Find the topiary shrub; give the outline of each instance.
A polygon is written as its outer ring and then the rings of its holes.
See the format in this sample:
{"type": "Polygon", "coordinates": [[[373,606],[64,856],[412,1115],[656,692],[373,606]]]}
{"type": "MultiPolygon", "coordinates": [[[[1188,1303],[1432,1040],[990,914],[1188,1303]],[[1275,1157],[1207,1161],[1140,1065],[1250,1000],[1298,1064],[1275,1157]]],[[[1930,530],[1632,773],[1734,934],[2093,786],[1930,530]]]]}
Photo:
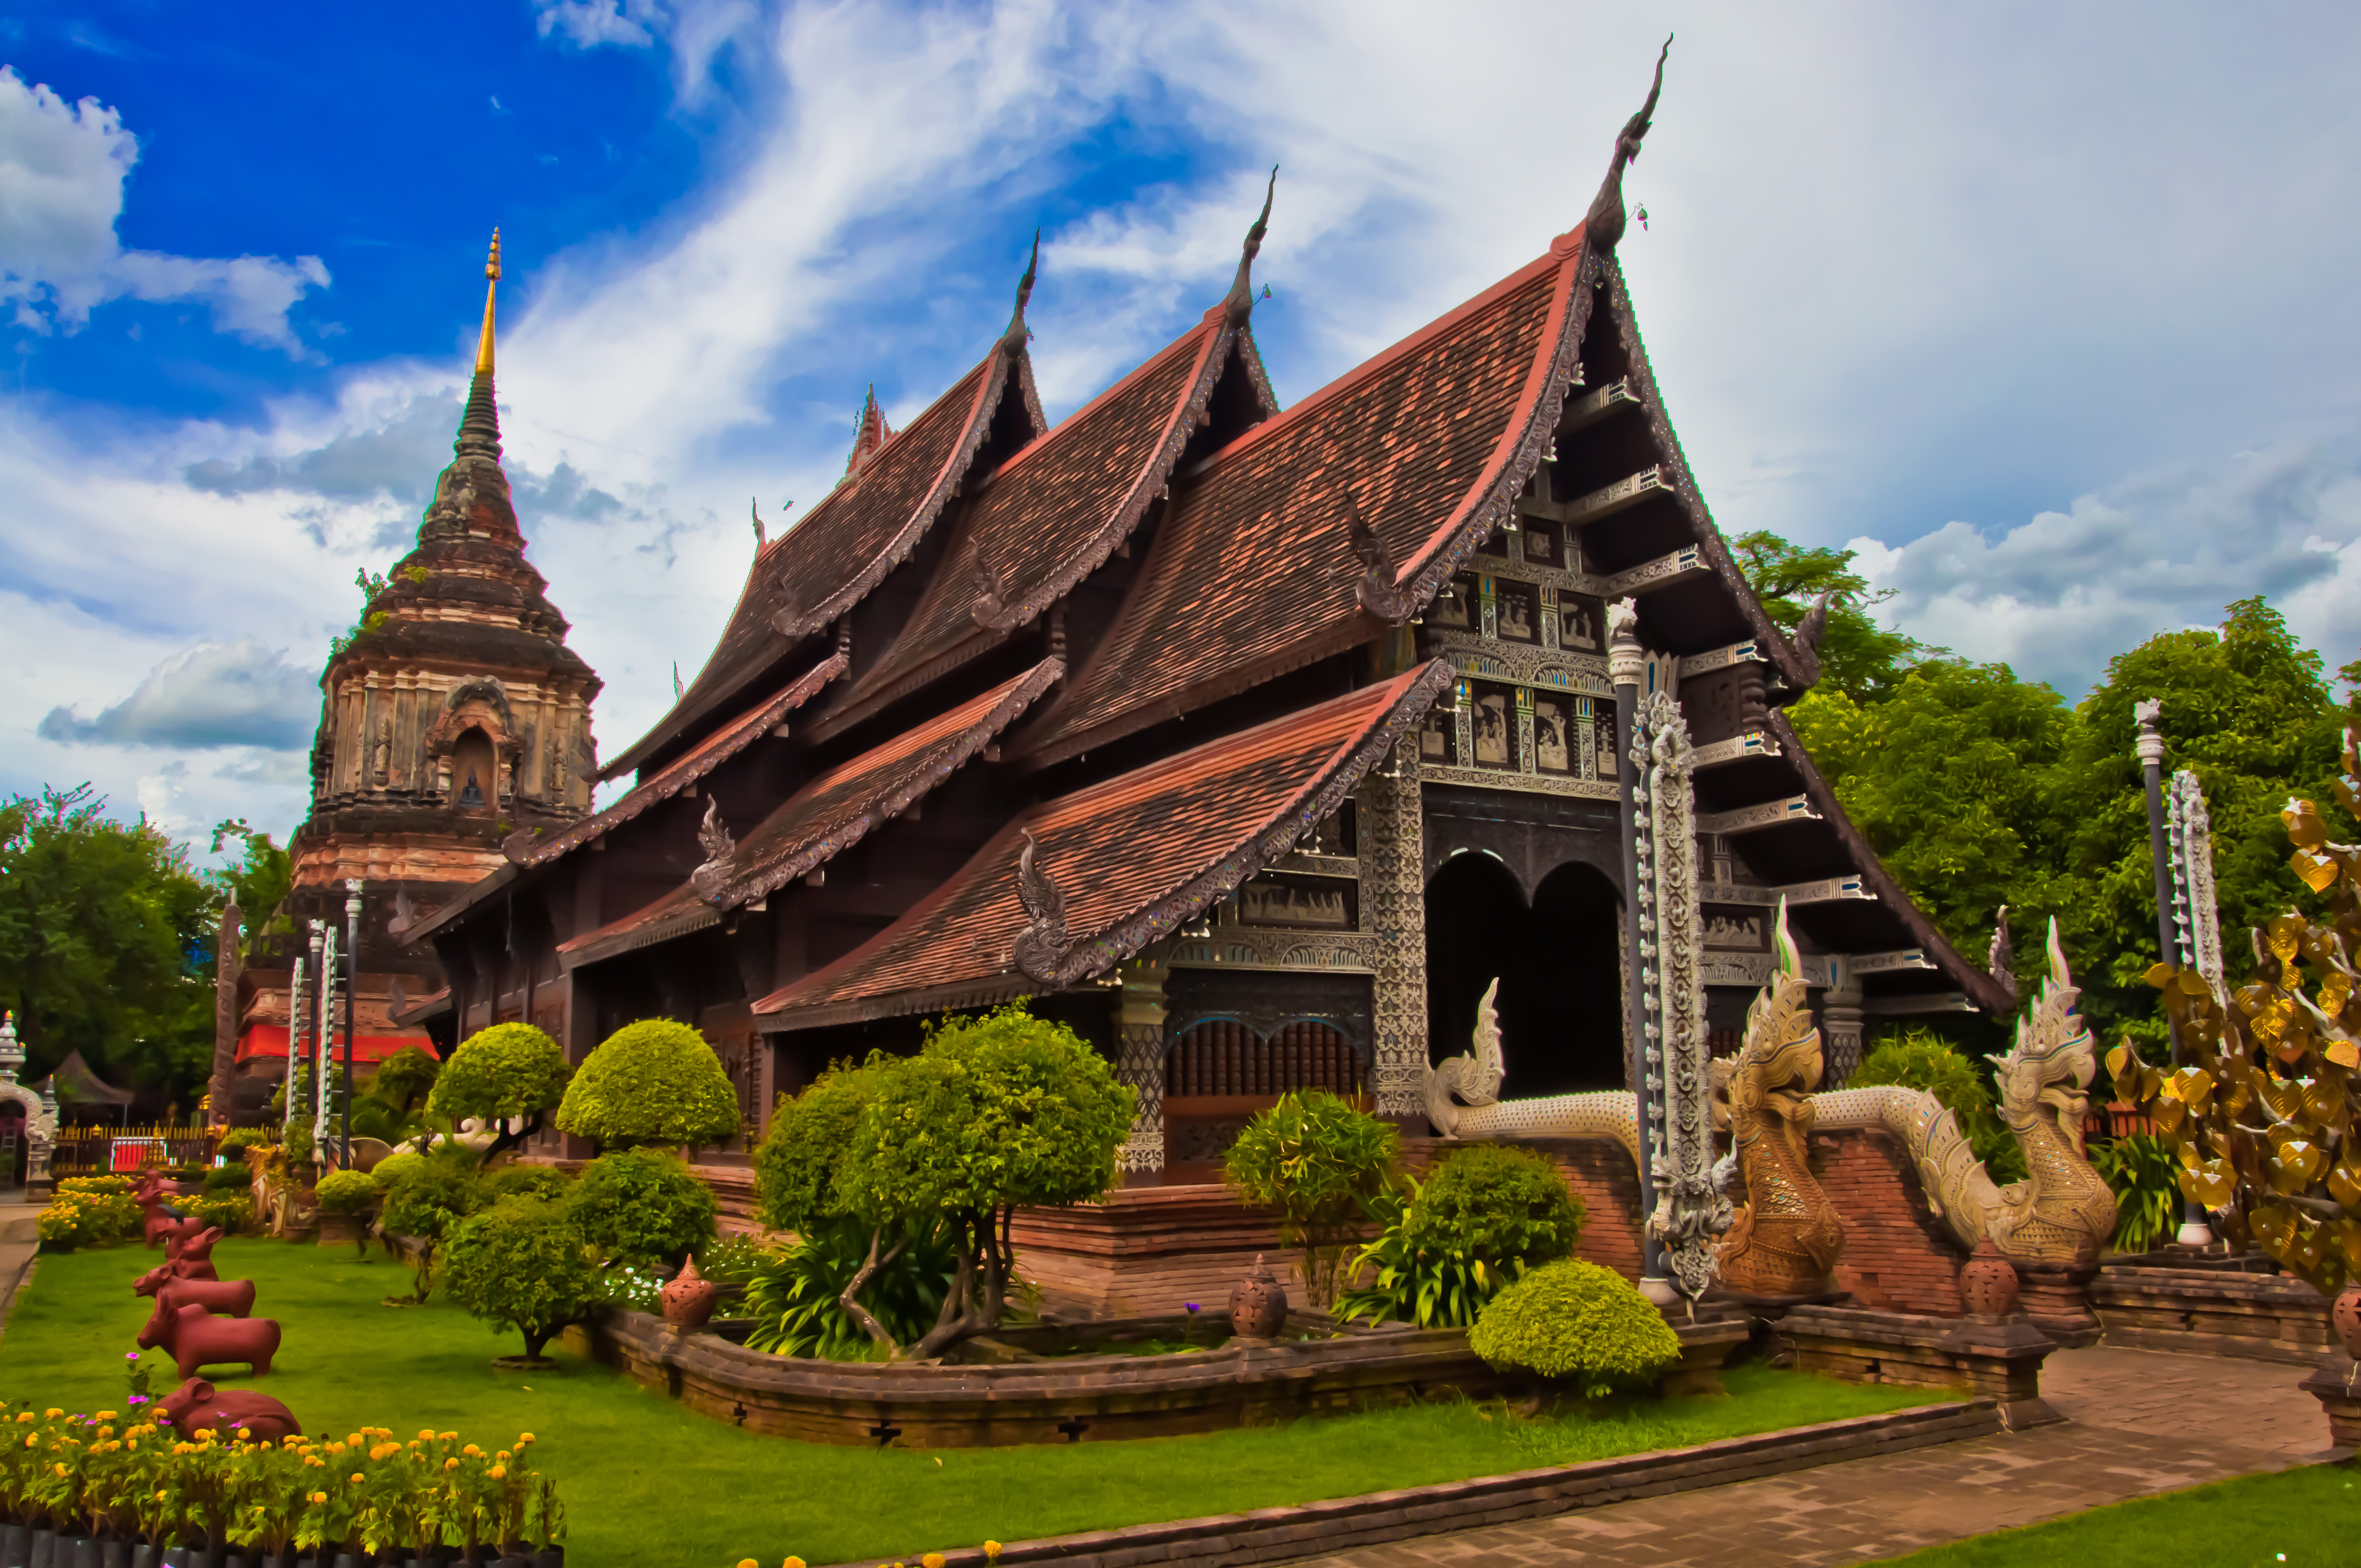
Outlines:
{"type": "Polygon", "coordinates": [[[1479,1144],[1454,1149],[1430,1172],[1424,1183],[1409,1182],[1407,1197],[1379,1196],[1369,1206],[1385,1228],[1355,1259],[1355,1273],[1369,1270],[1370,1285],[1342,1293],[1336,1306],[1344,1320],[1411,1321],[1423,1326],[1467,1326],[1496,1294],[1532,1266],[1569,1255],[1580,1239],[1585,1210],[1553,1161],[1532,1151],[1504,1145],[1479,1144]]]}
{"type": "Polygon", "coordinates": [[[386,1191],[405,1175],[423,1166],[427,1157],[413,1150],[398,1150],[384,1157],[368,1173],[380,1192],[386,1191]]]}
{"type": "Polygon", "coordinates": [[[604,1149],[651,1146],[695,1146],[724,1143],[741,1132],[738,1098],[716,1054],[694,1028],[670,1020],[653,1019],[625,1025],[593,1050],[566,1087],[555,1120],[560,1129],[591,1139],[604,1149]]]}
{"type": "Polygon", "coordinates": [[[521,1163],[503,1166],[486,1173],[487,1183],[496,1198],[529,1197],[547,1201],[562,1201],[569,1196],[575,1184],[565,1172],[548,1165],[521,1163]]]}
{"type": "Polygon", "coordinates": [[[1472,1349],[1495,1370],[1517,1370],[1576,1383],[1587,1397],[1598,1398],[1616,1389],[1645,1387],[1681,1355],[1678,1337],[1636,1288],[1609,1268],[1569,1257],[1533,1269],[1486,1304],[1469,1335],[1472,1349]]]}
{"type": "Polygon", "coordinates": [[[718,1206],[711,1191],[691,1173],[682,1159],[668,1151],[649,1148],[622,1150],[592,1159],[574,1186],[571,1203],[583,1236],[613,1261],[662,1266],[669,1274],[695,1249],[714,1240],[718,1206]]]}
{"type": "Polygon", "coordinates": [[[460,1044],[434,1080],[427,1102],[428,1113],[456,1126],[463,1119],[476,1118],[496,1134],[482,1157],[485,1163],[542,1130],[548,1112],[562,1103],[574,1070],[553,1038],[536,1026],[520,1023],[489,1025],[460,1044]]]}
{"type": "Polygon", "coordinates": [[[1390,1189],[1400,1145],[1399,1131],[1323,1089],[1289,1092],[1248,1124],[1224,1157],[1224,1179],[1247,1203],[1278,1209],[1281,1243],[1305,1251],[1301,1274],[1314,1304],[1325,1306],[1335,1299],[1337,1278],[1349,1244],[1375,1199],[1390,1189]]]}
{"type": "Polygon", "coordinates": [[[522,1335],[526,1350],[523,1358],[500,1357],[496,1364],[512,1366],[549,1365],[540,1354],[548,1341],[581,1316],[591,1300],[597,1272],[587,1257],[584,1239],[570,1207],[521,1195],[511,1197],[456,1224],[445,1245],[445,1280],[451,1298],[474,1316],[509,1328],[522,1335]]]}
{"type": "Polygon", "coordinates": [[[234,1162],[248,1148],[266,1146],[272,1141],[262,1129],[248,1127],[237,1127],[225,1133],[216,1143],[215,1151],[219,1157],[234,1162]]]}
{"type": "Polygon", "coordinates": [[[371,1175],[350,1169],[330,1172],[320,1179],[315,1189],[315,1199],[322,1212],[342,1215],[364,1221],[357,1229],[355,1239],[357,1255],[366,1257],[367,1235],[365,1216],[377,1201],[379,1189],[371,1175]]]}
{"type": "Polygon", "coordinates": [[[211,1226],[219,1226],[226,1235],[238,1234],[251,1228],[254,1223],[254,1205],[249,1196],[209,1196],[179,1199],[174,1206],[211,1226]]]}
{"type": "Polygon", "coordinates": [[[203,1185],[205,1196],[250,1195],[252,1174],[243,1164],[211,1168],[205,1171],[203,1185]]]}
{"type": "Polygon", "coordinates": [[[398,1173],[389,1184],[379,1226],[388,1238],[403,1235],[422,1244],[412,1258],[413,1291],[408,1299],[390,1299],[390,1304],[418,1304],[427,1300],[436,1253],[460,1221],[486,1208],[492,1196],[478,1174],[472,1155],[458,1150],[419,1158],[417,1164],[398,1173]]]}

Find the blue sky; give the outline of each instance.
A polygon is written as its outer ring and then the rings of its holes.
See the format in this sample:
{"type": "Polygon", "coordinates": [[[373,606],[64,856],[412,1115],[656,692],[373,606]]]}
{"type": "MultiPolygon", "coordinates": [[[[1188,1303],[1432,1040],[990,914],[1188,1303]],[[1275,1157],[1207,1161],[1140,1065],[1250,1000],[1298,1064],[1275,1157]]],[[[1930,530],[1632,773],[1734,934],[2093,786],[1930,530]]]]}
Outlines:
{"type": "Polygon", "coordinates": [[[357,606],[351,577],[403,550],[455,425],[489,228],[504,233],[501,384],[511,473],[534,558],[607,686],[596,716],[602,749],[632,740],[704,656],[752,551],[745,498],[788,521],[834,480],[863,389],[873,381],[898,424],[973,359],[999,328],[1033,227],[1046,230],[1034,352],[1053,415],[1075,408],[1219,297],[1270,162],[1282,165],[1256,331],[1290,401],[1523,262],[1580,214],[1665,30],[1678,30],[1656,129],[1629,186],[1652,219],[1622,249],[1661,382],[1721,526],[1859,547],[1905,630],[2081,693],[2114,652],[2159,629],[2210,623],[2230,598],[2267,591],[2335,664],[2360,652],[2361,277],[2361,16],[2344,6],[1482,5],[760,5],[752,0],[480,0],[475,5],[5,7],[0,50],[0,791],[84,779],[191,835],[232,814],[282,833],[294,825],[324,647],[357,606]]]}

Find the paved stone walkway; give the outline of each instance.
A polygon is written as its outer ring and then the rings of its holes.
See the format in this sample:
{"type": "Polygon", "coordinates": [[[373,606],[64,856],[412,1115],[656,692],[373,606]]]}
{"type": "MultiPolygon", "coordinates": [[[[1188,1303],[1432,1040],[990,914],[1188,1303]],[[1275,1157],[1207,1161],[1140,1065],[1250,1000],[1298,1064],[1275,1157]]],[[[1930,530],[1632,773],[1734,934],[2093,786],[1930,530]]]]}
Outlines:
{"type": "Polygon", "coordinates": [[[2284,1469],[2321,1454],[2328,1435],[2318,1402],[2298,1390],[2301,1368],[2231,1359],[2099,1347],[2054,1353],[2044,1365],[2043,1394],[2067,1423],[1838,1464],[1703,1491],[1644,1499],[1531,1521],[1419,1539],[1309,1561],[1303,1568],[1421,1568],[1614,1563],[1620,1568],[1836,1568],[2137,1497],[2248,1473],[2284,1469]]]}
{"type": "Polygon", "coordinates": [[[22,1189],[0,1189],[0,1332],[5,1332],[5,1323],[14,1303],[16,1286],[30,1277],[27,1266],[38,1251],[38,1206],[25,1200],[22,1189]]]}

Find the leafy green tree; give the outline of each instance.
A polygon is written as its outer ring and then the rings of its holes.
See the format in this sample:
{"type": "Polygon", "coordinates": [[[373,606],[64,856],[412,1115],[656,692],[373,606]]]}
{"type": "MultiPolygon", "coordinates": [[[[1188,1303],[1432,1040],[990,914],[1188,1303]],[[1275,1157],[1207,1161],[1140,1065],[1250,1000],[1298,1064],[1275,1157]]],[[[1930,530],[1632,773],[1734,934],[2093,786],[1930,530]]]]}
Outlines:
{"type": "Polygon", "coordinates": [[[574,1215],[566,1206],[529,1197],[511,1197],[457,1223],[446,1245],[445,1280],[451,1298],[473,1315],[515,1331],[524,1338],[525,1355],[518,1360],[502,1359],[505,1365],[546,1365],[542,1353],[548,1341],[581,1317],[591,1301],[597,1277],[574,1215]]]}
{"type": "Polygon", "coordinates": [[[214,942],[219,894],[196,873],[187,850],[146,820],[126,824],[105,816],[105,802],[84,785],[0,801],[0,1006],[15,1012],[30,1078],[42,1077],[76,1048],[101,1075],[178,1098],[193,1094],[211,1071],[214,1028],[214,942]]]}
{"type": "Polygon", "coordinates": [[[566,1088],[555,1119],[559,1129],[589,1138],[605,1149],[653,1145],[689,1146],[723,1144],[741,1131],[737,1095],[718,1057],[694,1027],[666,1019],[649,1019],[625,1025],[594,1049],[566,1088]]]}
{"type": "Polygon", "coordinates": [[[428,1102],[429,1113],[456,1125],[464,1119],[476,1118],[496,1133],[482,1157],[486,1163],[540,1132],[550,1111],[560,1105],[574,1070],[553,1038],[535,1025],[519,1023],[491,1025],[459,1044],[434,1079],[428,1102]]]}
{"type": "Polygon", "coordinates": [[[292,920],[282,914],[282,907],[292,888],[291,851],[277,844],[269,834],[252,829],[242,817],[218,823],[212,834],[212,851],[219,855],[226,843],[236,839],[243,847],[239,862],[211,874],[214,884],[236,902],[240,912],[242,956],[250,962],[257,958],[263,944],[273,936],[292,933],[292,920]]]}
{"type": "Polygon", "coordinates": [[[1802,548],[1769,531],[1753,531],[1741,536],[1731,543],[1732,555],[1773,620],[1792,636],[1821,598],[1828,601],[1827,622],[1818,645],[1822,672],[1819,689],[1839,691],[1857,700],[1877,700],[1890,693],[1905,671],[1920,659],[1941,652],[1895,630],[1879,626],[1870,611],[1894,596],[1892,590],[1875,590],[1851,565],[1857,552],[1823,547],[1802,548]]]}
{"type": "Polygon", "coordinates": [[[1286,1093],[1249,1123],[1224,1156],[1224,1179],[1246,1203],[1277,1209],[1280,1242],[1303,1250],[1301,1276],[1315,1305],[1334,1302],[1345,1254],[1371,1201],[1391,1189],[1400,1146],[1399,1131],[1323,1089],[1286,1093]]]}
{"type": "MultiPolygon", "coordinates": [[[[412,1257],[413,1293],[393,1304],[423,1304],[428,1298],[434,1264],[443,1245],[461,1221],[485,1209],[491,1200],[490,1190],[480,1176],[471,1153],[445,1147],[426,1156],[406,1157],[417,1163],[404,1163],[386,1184],[385,1202],[379,1223],[390,1246],[393,1236],[410,1237],[422,1245],[412,1257]]],[[[379,1170],[404,1157],[398,1156],[380,1164],[379,1170]]]]}
{"type": "Polygon", "coordinates": [[[1337,1313],[1346,1322],[1364,1315],[1378,1322],[1395,1318],[1425,1326],[1473,1324],[1485,1303],[1531,1266],[1567,1256],[1580,1240],[1585,1209],[1554,1162],[1537,1151],[1505,1145],[1474,1144],[1446,1153],[1423,1183],[1410,1179],[1403,1194],[1380,1194],[1368,1207],[1384,1226],[1377,1239],[1360,1250],[1356,1265],[1371,1270],[1369,1285],[1340,1294],[1337,1313]]]}
{"type": "Polygon", "coordinates": [[[1956,1117],[1975,1155],[1993,1180],[2003,1185],[2024,1179],[2027,1173],[2023,1152],[1998,1114],[1990,1087],[1975,1064],[1930,1029],[1922,1025],[1905,1028],[1873,1046],[1848,1083],[1848,1089],[1891,1085],[1931,1092],[1956,1117]]]}
{"type": "Polygon", "coordinates": [[[2257,597],[2232,603],[2220,628],[2163,633],[2111,661],[2106,681],[2078,707],[2079,730],[2064,755],[2053,797],[2064,863],[2078,883],[2074,904],[2059,912],[2061,932],[2085,993],[2081,1005],[2103,1041],[2125,1031],[2155,1044],[2166,1034],[2144,975],[2158,959],[2156,905],[2144,788],[2135,750],[2135,701],[2160,698],[2167,775],[2183,767],[2194,770],[2207,796],[2226,969],[2234,987],[2253,971],[2251,948],[2242,934],[2296,906],[2303,887],[2289,866],[2280,811],[2290,798],[2330,798],[2346,711],[2329,688],[2320,654],[2299,644],[2280,614],[2257,597]]]}
{"type": "Polygon", "coordinates": [[[1016,1207],[1069,1205],[1098,1198],[1115,1179],[1115,1153],[1129,1132],[1137,1096],[1115,1079],[1111,1066],[1065,1025],[1034,1018],[1019,1004],[931,1026],[921,1052],[898,1069],[862,1113],[860,1127],[836,1179],[844,1209],[877,1223],[938,1215],[953,1237],[958,1264],[939,1320],[910,1353],[923,1360],[964,1337],[999,1326],[1013,1263],[1008,1231],[1016,1207]]]}
{"type": "Polygon", "coordinates": [[[718,1204],[712,1192],[673,1151],[652,1147],[612,1151],[590,1161],[574,1185],[571,1199],[584,1237],[617,1263],[657,1266],[675,1271],[690,1253],[715,1239],[718,1204]]]}

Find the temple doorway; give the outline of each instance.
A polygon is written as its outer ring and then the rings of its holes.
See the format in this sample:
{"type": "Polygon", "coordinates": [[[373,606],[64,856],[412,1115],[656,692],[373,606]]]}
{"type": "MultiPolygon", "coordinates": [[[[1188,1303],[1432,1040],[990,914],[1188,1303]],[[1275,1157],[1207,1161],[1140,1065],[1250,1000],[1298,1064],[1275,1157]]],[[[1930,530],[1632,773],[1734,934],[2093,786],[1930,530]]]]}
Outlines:
{"type": "Polygon", "coordinates": [[[1498,1006],[1507,1072],[1503,1099],[1625,1087],[1618,936],[1621,904],[1612,883],[1594,867],[1576,862],[1563,863],[1544,877],[1530,903],[1515,875],[1499,859],[1481,851],[1466,851],[1449,858],[1428,882],[1425,903],[1430,1060],[1437,1060],[1469,1048],[1477,1001],[1495,976],[1500,980],[1498,1006]]]}
{"type": "Polygon", "coordinates": [[[463,812],[490,812],[495,803],[495,754],[492,743],[479,728],[470,728],[457,740],[452,751],[451,799],[454,806],[463,812]]]}

